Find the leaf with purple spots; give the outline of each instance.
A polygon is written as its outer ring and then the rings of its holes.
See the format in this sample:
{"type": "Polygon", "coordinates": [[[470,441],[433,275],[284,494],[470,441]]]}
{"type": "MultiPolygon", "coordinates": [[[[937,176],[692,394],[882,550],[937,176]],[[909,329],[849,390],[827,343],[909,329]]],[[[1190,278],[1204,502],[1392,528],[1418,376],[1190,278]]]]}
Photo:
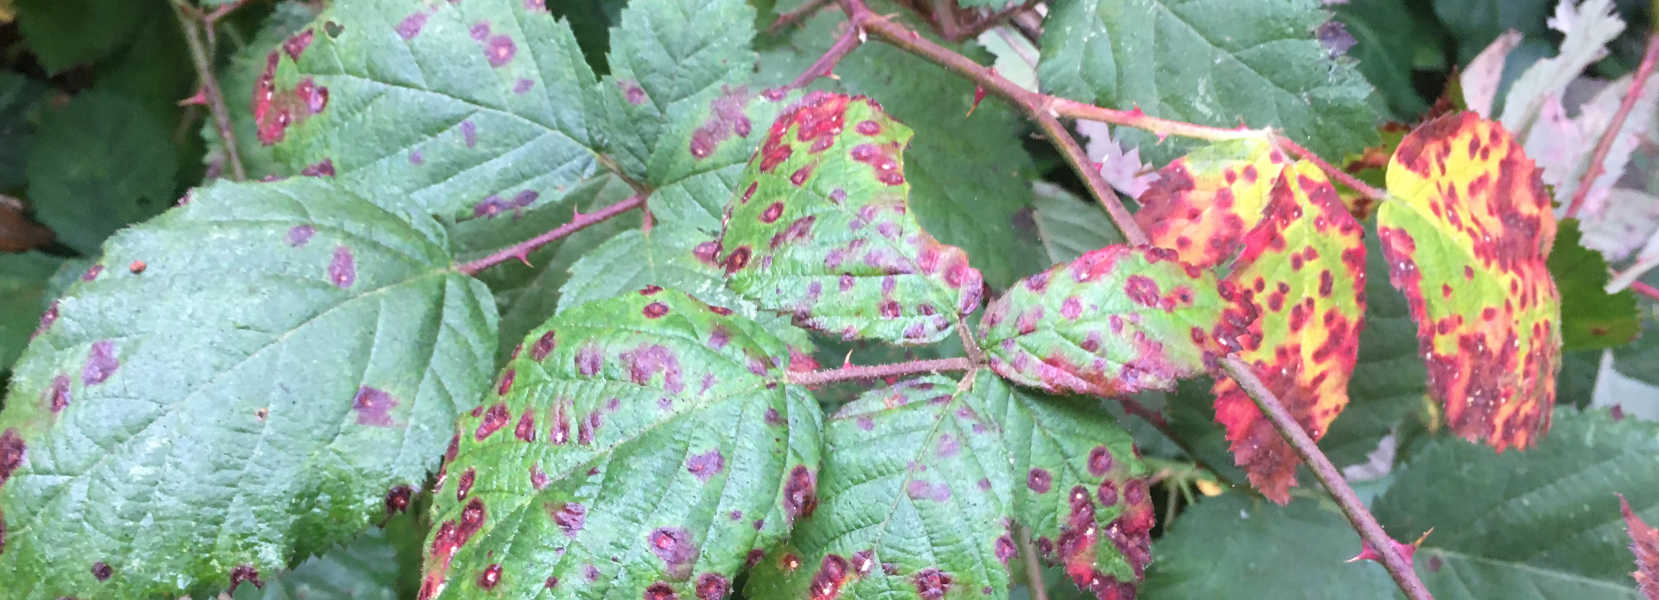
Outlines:
{"type": "Polygon", "coordinates": [[[743,185],[729,205],[717,252],[731,288],[768,310],[792,314],[799,324],[847,339],[867,338],[907,344],[931,343],[949,335],[958,317],[978,310],[983,288],[982,278],[960,249],[942,244],[921,228],[908,211],[902,152],[911,135],[909,129],[887,117],[874,100],[814,91],[773,122],[767,139],[750,163],[743,185]]]}
{"type": "Polygon", "coordinates": [[[1246,139],[1213,144],[1194,151],[1173,161],[1158,171],[1158,179],[1137,199],[1143,207],[1135,215],[1136,222],[1145,230],[1151,245],[1175,250],[1181,260],[1202,268],[1215,267],[1234,255],[1246,233],[1257,225],[1269,200],[1269,191],[1287,161],[1263,139],[1246,139]]]}
{"type": "Polygon", "coordinates": [[[1220,354],[1233,347],[1246,319],[1223,319],[1223,312],[1235,306],[1234,299],[1223,295],[1212,273],[1177,260],[1174,251],[1158,248],[1112,245],[1086,253],[1077,259],[1021,280],[988,306],[979,330],[993,371],[1017,383],[1053,392],[1109,396],[1151,389],[1171,390],[1177,380],[1198,375],[1220,354]]]}
{"type": "Polygon", "coordinates": [[[784,381],[798,354],[758,323],[676,291],[653,286],[564,311],[528,334],[475,415],[461,418],[456,439],[438,481],[419,597],[532,597],[553,582],[555,596],[701,598],[698,591],[728,590],[751,551],[781,542],[793,523],[811,514],[817,504],[820,410],[808,390],[784,381]]]}
{"type": "Polygon", "coordinates": [[[0,580],[45,597],[206,597],[242,581],[274,576],[300,558],[344,542],[387,516],[390,490],[420,486],[436,464],[455,417],[491,384],[488,368],[496,334],[494,301],[483,285],[456,272],[441,229],[430,219],[393,214],[320,179],[292,179],[274,184],[219,184],[193,191],[190,203],[111,237],[98,263],[54,304],[14,370],[0,424],[0,454],[0,513],[7,533],[0,559],[0,580]],[[310,233],[296,246],[295,227],[310,233]]]}
{"type": "Polygon", "coordinates": [[[1534,163],[1501,125],[1469,113],[1456,113],[1429,122],[1406,136],[1391,159],[1387,174],[1388,191],[1396,200],[1385,202],[1378,213],[1378,231],[1384,256],[1388,259],[1390,282],[1405,295],[1418,330],[1419,350],[1428,366],[1430,395],[1442,403],[1446,422],[1459,437],[1486,442],[1498,450],[1529,447],[1548,430],[1555,398],[1562,343],[1560,297],[1546,263],[1557,230],[1553,208],[1534,163]]]}
{"type": "MultiPolygon", "coordinates": [[[[1250,322],[1239,354],[1315,441],[1321,438],[1348,403],[1348,381],[1355,368],[1363,322],[1366,255],[1361,225],[1353,218],[1321,171],[1310,163],[1297,163],[1286,168],[1276,177],[1262,223],[1243,236],[1243,249],[1223,284],[1238,295],[1250,322]]],[[[1235,462],[1245,470],[1254,486],[1272,501],[1287,504],[1300,459],[1232,378],[1218,378],[1214,386],[1216,420],[1226,427],[1235,462]]]]}
{"type": "Polygon", "coordinates": [[[789,543],[760,556],[746,593],[755,598],[1007,598],[1010,569],[1020,569],[1015,526],[1031,529],[1046,562],[1063,567],[1075,584],[1102,597],[1133,591],[1147,564],[1153,513],[1144,478],[1149,472],[1134,451],[1129,434],[1070,399],[1041,396],[1016,389],[989,372],[980,371],[959,382],[936,375],[871,390],[837,410],[825,424],[825,459],[818,511],[795,528],[789,543]]]}

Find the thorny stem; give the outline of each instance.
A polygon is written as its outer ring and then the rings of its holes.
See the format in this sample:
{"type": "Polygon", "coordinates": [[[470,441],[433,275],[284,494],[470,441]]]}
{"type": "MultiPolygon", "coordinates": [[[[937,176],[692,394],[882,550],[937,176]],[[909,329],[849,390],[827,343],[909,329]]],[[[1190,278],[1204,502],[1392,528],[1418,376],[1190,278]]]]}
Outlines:
{"type": "Polygon", "coordinates": [[[1016,534],[1019,538],[1020,552],[1025,566],[1027,583],[1033,600],[1047,600],[1048,596],[1046,585],[1040,563],[1029,530],[1023,526],[1016,526],[1016,534]]]}
{"type": "Polygon", "coordinates": [[[1273,142],[1283,149],[1299,157],[1310,161],[1328,174],[1332,178],[1371,200],[1378,202],[1386,200],[1387,196],[1386,192],[1369,185],[1343,170],[1332,165],[1314,153],[1286,137],[1281,135],[1274,135],[1273,142]]]}
{"type": "MultiPolygon", "coordinates": [[[[179,21],[200,81],[201,93],[205,98],[221,140],[233,181],[245,180],[246,173],[239,154],[239,150],[227,107],[213,72],[212,56],[202,40],[202,25],[197,23],[196,10],[186,5],[187,0],[174,0],[175,13],[179,21]]],[[[201,18],[208,28],[213,27],[212,20],[223,14],[217,14],[201,18]]]]}
{"type": "MultiPolygon", "coordinates": [[[[1146,237],[1099,175],[1091,166],[1068,131],[1059,125],[1058,116],[1085,118],[1145,129],[1161,136],[1174,135],[1214,141],[1256,137],[1279,137],[1268,131],[1243,128],[1224,129],[1149,117],[1138,110],[1124,111],[1102,108],[1028,91],[996,74],[994,70],[929,41],[913,31],[870,11],[861,0],[838,0],[851,23],[893,45],[934,62],[1023,109],[1050,137],[1089,186],[1091,192],[1106,209],[1109,215],[1130,243],[1145,243],[1146,237]]],[[[1407,561],[1334,466],[1280,402],[1243,361],[1231,355],[1222,361],[1225,370],[1248,395],[1330,492],[1360,536],[1382,556],[1382,562],[1399,587],[1411,600],[1428,600],[1432,598],[1407,561]]],[[[1312,157],[1312,153],[1284,139],[1280,144],[1312,157]]],[[[1334,176],[1340,171],[1322,160],[1315,163],[1334,176]]],[[[968,360],[955,358],[966,368],[968,360]]],[[[1354,188],[1363,192],[1371,188],[1354,188]]]]}
{"type": "Polygon", "coordinates": [[[825,76],[833,76],[833,70],[840,60],[863,42],[863,32],[857,27],[849,24],[829,49],[804,71],[791,82],[790,86],[794,88],[802,88],[817,78],[825,76]]]}
{"type": "Polygon", "coordinates": [[[976,38],[983,33],[1011,19],[1016,15],[1035,8],[1040,0],[1030,0],[984,16],[980,19],[968,25],[955,36],[950,38],[954,43],[976,38]]]}
{"type": "Polygon", "coordinates": [[[816,14],[821,9],[830,4],[832,0],[813,0],[787,12],[780,14],[768,28],[766,34],[775,35],[785,28],[793,26],[816,14]]]}
{"type": "Polygon", "coordinates": [[[1242,360],[1233,355],[1222,360],[1222,366],[1247,394],[1283,437],[1308,464],[1315,475],[1328,490],[1351,524],[1367,544],[1380,555],[1382,564],[1406,596],[1414,600],[1432,600],[1432,597],[1417,576],[1409,560],[1399,552],[1395,542],[1378,523],[1335,467],[1274,395],[1256,376],[1251,368],[1242,360]]]}
{"type": "Polygon", "coordinates": [[[1604,163],[1627,117],[1642,93],[1648,79],[1659,60],[1659,31],[1649,35],[1643,57],[1632,79],[1631,84],[1620,105],[1596,146],[1586,170],[1578,185],[1565,213],[1565,218],[1573,218],[1577,216],[1596,179],[1605,173],[1604,163]]]}
{"type": "Polygon", "coordinates": [[[965,371],[975,368],[973,361],[964,357],[918,360],[895,363],[872,365],[847,365],[839,368],[800,372],[791,372],[788,377],[790,383],[812,386],[843,381],[879,379],[892,376],[949,371],[965,371]]]}
{"type": "Polygon", "coordinates": [[[570,222],[532,238],[500,250],[485,257],[458,265],[456,270],[464,274],[473,275],[486,268],[514,259],[529,264],[527,258],[530,253],[545,245],[593,225],[643,205],[646,196],[637,194],[622,201],[604,207],[590,213],[575,215],[570,222]]]}

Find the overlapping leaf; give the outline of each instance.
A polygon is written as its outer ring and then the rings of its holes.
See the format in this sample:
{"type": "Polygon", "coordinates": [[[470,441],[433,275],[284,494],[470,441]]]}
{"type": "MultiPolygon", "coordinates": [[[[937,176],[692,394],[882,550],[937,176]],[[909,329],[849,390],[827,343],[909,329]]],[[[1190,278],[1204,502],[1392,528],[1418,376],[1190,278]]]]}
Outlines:
{"type": "Polygon", "coordinates": [[[1147,234],[1151,245],[1175,250],[1182,261],[1203,268],[1216,266],[1234,255],[1245,234],[1258,224],[1269,201],[1269,192],[1287,162],[1282,154],[1272,149],[1266,139],[1248,139],[1220,143],[1202,148],[1175,160],[1159,170],[1158,177],[1138,199],[1143,208],[1135,214],[1136,221],[1147,234]]]}
{"type": "Polygon", "coordinates": [[[1643,593],[1650,599],[1659,597],[1659,529],[1648,526],[1643,520],[1634,514],[1627,499],[1621,497],[1621,510],[1632,542],[1631,549],[1636,558],[1637,571],[1632,574],[1643,593]]]}
{"type": "Polygon", "coordinates": [[[1601,254],[1581,245],[1580,221],[1566,220],[1560,223],[1559,232],[1547,262],[1551,274],[1556,279],[1561,296],[1561,328],[1564,350],[1604,349],[1623,346],[1635,339],[1642,327],[1634,292],[1627,289],[1611,295],[1605,291],[1609,276],[1608,264],[1601,254]]]}
{"type": "Polygon", "coordinates": [[[949,334],[957,317],[979,308],[983,280],[960,249],[940,243],[920,228],[906,206],[908,188],[901,155],[912,132],[883,114],[873,100],[814,91],[782,115],[772,126],[766,141],[749,164],[744,187],[731,202],[718,248],[730,287],[765,309],[793,313],[798,323],[848,339],[871,338],[911,344],[935,342],[949,334]]]}
{"type": "Polygon", "coordinates": [[[787,545],[762,557],[747,589],[750,598],[906,598],[1007,597],[1009,568],[1019,568],[1015,527],[1029,528],[1044,560],[1063,566],[1076,585],[1102,598],[1131,596],[1146,567],[1153,514],[1144,477],[1149,471],[1139,460],[1127,433],[1072,402],[1023,392],[982,370],[959,382],[933,376],[872,390],[840,409],[826,424],[820,506],[813,516],[799,524],[787,545]]]}
{"type": "Polygon", "coordinates": [[[189,204],[115,236],[100,260],[41,318],[41,331],[19,361],[0,422],[0,509],[5,549],[0,555],[0,579],[14,597],[168,597],[211,593],[285,569],[290,561],[347,540],[400,504],[436,464],[456,415],[486,388],[496,317],[487,289],[453,271],[442,232],[427,218],[410,222],[318,180],[299,179],[275,184],[223,184],[194,192],[189,204]]]}
{"type": "Polygon", "coordinates": [[[94,255],[104,239],[121,227],[159,214],[176,200],[174,177],[178,169],[165,123],[128,98],[102,91],[80,94],[65,107],[44,113],[37,131],[38,140],[29,155],[27,167],[28,193],[39,220],[56,232],[58,240],[84,253],[94,255]]]}
{"type": "Polygon", "coordinates": [[[1062,264],[1022,280],[988,306],[980,328],[980,339],[987,349],[991,369],[1012,381],[1048,391],[1104,395],[1128,394],[1147,389],[1171,389],[1176,380],[1202,373],[1215,356],[1238,343],[1236,336],[1247,321],[1222,319],[1225,310],[1244,311],[1221,294],[1213,274],[1178,260],[1172,250],[1114,245],[1088,252],[1069,264],[1062,264]]]}
{"type": "Polygon", "coordinates": [[[438,485],[420,597],[511,597],[722,598],[752,551],[770,547],[817,507],[819,408],[806,389],[783,382],[793,354],[785,344],[756,323],[674,291],[653,287],[566,311],[530,333],[474,416],[462,419],[438,485]]]}
{"type": "MultiPolygon", "coordinates": [[[[1300,163],[1285,169],[1276,180],[1263,222],[1244,237],[1243,249],[1222,286],[1232,286],[1252,319],[1239,356],[1248,363],[1294,418],[1317,441],[1348,403],[1347,386],[1355,365],[1364,313],[1365,251],[1361,227],[1348,212],[1323,174],[1312,164],[1300,163]]],[[[1232,378],[1220,378],[1214,383],[1216,419],[1226,426],[1236,462],[1247,471],[1253,485],[1280,505],[1289,502],[1288,487],[1295,484],[1295,468],[1301,461],[1232,378]]]]}
{"type": "MultiPolygon", "coordinates": [[[[1118,108],[1138,107],[1151,115],[1227,127],[1239,125],[1279,127],[1323,156],[1340,156],[1375,143],[1374,123],[1377,116],[1367,100],[1374,91],[1350,62],[1334,59],[1313,34],[1330,16],[1314,2],[1236,2],[1229,0],[1065,0],[1052,3],[1045,24],[1038,72],[1045,91],[1118,108]]],[[[1134,144],[1168,154],[1169,143],[1155,148],[1150,133],[1126,132],[1134,144]]]]}
{"type": "Polygon", "coordinates": [[[1561,349],[1560,298],[1545,263],[1556,233],[1555,217],[1536,168],[1502,126],[1467,112],[1432,120],[1406,137],[1390,162],[1387,178],[1389,192],[1398,198],[1385,203],[1379,212],[1378,231],[1392,284],[1406,296],[1419,331],[1419,349],[1428,366],[1431,395],[1443,403],[1446,421],[1459,436],[1485,441],[1498,449],[1530,446],[1549,426],[1561,349]]]}
{"type": "Polygon", "coordinates": [[[64,260],[37,252],[0,254],[0,296],[8,299],[0,309],[0,370],[7,370],[20,354],[38,325],[38,319],[47,305],[47,281],[64,260]]]}

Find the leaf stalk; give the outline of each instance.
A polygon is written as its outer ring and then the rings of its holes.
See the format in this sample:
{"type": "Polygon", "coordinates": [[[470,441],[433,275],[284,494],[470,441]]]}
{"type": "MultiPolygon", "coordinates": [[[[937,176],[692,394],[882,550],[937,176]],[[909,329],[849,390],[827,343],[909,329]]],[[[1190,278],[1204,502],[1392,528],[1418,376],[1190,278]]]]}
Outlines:
{"type": "Polygon", "coordinates": [[[642,194],[636,194],[624,200],[585,214],[578,213],[568,222],[556,228],[532,238],[502,249],[482,258],[457,265],[456,270],[467,275],[473,275],[489,267],[511,260],[518,260],[528,265],[528,255],[541,247],[595,224],[644,205],[646,196],[642,194]]]}

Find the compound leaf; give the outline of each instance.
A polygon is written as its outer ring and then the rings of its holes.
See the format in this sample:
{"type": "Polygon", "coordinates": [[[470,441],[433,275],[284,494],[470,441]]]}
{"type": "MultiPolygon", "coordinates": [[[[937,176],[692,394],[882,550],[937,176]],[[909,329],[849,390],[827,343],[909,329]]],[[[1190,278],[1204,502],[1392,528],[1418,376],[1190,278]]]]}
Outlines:
{"type": "Polygon", "coordinates": [[[744,175],[745,187],[731,202],[718,249],[731,288],[769,311],[792,312],[798,323],[848,339],[869,338],[909,344],[932,343],[950,334],[958,316],[973,313],[981,303],[982,277],[959,248],[941,244],[919,226],[907,207],[908,187],[901,159],[911,131],[885,115],[873,100],[814,91],[778,118],[744,175]]]}
{"type": "Polygon", "coordinates": [[[820,483],[821,504],[813,516],[798,525],[788,545],[761,558],[747,590],[752,597],[776,598],[888,598],[1007,597],[1010,561],[1018,562],[1015,525],[1030,528],[1043,559],[1063,566],[1075,584],[1098,594],[1132,594],[1147,564],[1153,514],[1144,478],[1150,471],[1135,454],[1129,434],[1070,399],[1039,396],[1016,389],[987,371],[979,371],[958,382],[934,376],[874,389],[842,407],[825,423],[825,460],[820,483]]]}
{"type": "Polygon", "coordinates": [[[796,354],[759,324],[676,291],[653,287],[562,312],[529,335],[472,418],[463,418],[439,479],[420,597],[530,597],[721,598],[752,551],[783,540],[792,523],[813,513],[817,499],[820,410],[806,389],[784,382],[796,354]]]}
{"type": "MultiPolygon", "coordinates": [[[[1378,117],[1368,100],[1374,91],[1350,61],[1335,60],[1313,34],[1330,16],[1313,0],[1282,2],[1235,2],[1228,0],[1066,0],[1054,2],[1045,23],[1038,72],[1044,91],[1124,109],[1136,106],[1151,115],[1218,126],[1277,126],[1323,156],[1341,156],[1376,143],[1374,124],[1378,117]]],[[[1152,148],[1150,133],[1124,132],[1143,149],[1152,148]]]]}
{"type": "MultiPolygon", "coordinates": [[[[1283,170],[1273,188],[1263,221],[1243,238],[1243,249],[1222,286],[1233,286],[1253,319],[1238,357],[1246,361],[1313,439],[1318,440],[1348,403],[1348,380],[1355,367],[1364,315],[1365,253],[1361,227],[1348,212],[1321,171],[1311,163],[1299,163],[1283,170]]],[[[1236,463],[1245,469],[1255,487],[1281,505],[1289,502],[1288,487],[1295,484],[1295,468],[1301,461],[1232,378],[1218,378],[1214,386],[1216,419],[1226,427],[1236,463]]]]}
{"type": "Polygon", "coordinates": [[[273,184],[221,184],[195,191],[188,204],[113,237],[100,260],[46,312],[40,333],[19,360],[0,422],[0,500],[5,542],[0,577],[17,597],[174,597],[215,592],[286,568],[293,559],[330,548],[401,507],[434,466],[456,416],[487,386],[497,317],[485,286],[453,271],[442,232],[427,218],[409,222],[318,179],[297,179],[273,184]]]}
{"type": "Polygon", "coordinates": [[[1244,311],[1222,296],[1212,273],[1178,261],[1173,250],[1112,245],[1085,253],[1076,260],[1023,279],[988,306],[980,327],[980,339],[987,349],[991,369],[1015,382],[1053,392],[1071,392],[1105,396],[1134,393],[1146,389],[1172,389],[1176,380],[1200,374],[1223,349],[1237,344],[1237,328],[1246,324],[1223,321],[1223,310],[1244,311]]]}
{"type": "Polygon", "coordinates": [[[1405,138],[1390,161],[1386,179],[1392,199],[1379,210],[1378,232],[1392,284],[1405,295],[1418,328],[1419,350],[1428,366],[1430,394],[1444,405],[1446,423],[1463,438],[1485,441],[1497,449],[1528,447],[1548,429],[1561,353],[1560,297],[1545,262],[1556,234],[1555,216],[1536,167],[1501,125],[1468,112],[1444,116],[1422,126],[1405,138]]]}

